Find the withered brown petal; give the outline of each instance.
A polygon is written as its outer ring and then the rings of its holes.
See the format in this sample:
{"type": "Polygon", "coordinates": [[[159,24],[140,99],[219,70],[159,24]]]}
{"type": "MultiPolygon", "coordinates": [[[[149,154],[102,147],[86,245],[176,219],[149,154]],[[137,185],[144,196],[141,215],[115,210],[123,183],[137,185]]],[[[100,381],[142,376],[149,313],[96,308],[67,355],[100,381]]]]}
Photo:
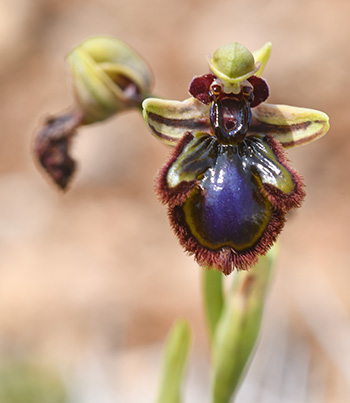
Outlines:
{"type": "Polygon", "coordinates": [[[72,138],[83,119],[83,115],[79,112],[75,111],[71,111],[59,115],[47,118],[43,126],[38,132],[34,141],[34,153],[40,164],[49,176],[60,189],[65,190],[75,170],[76,165],[74,160],[70,157],[70,147],[72,138]]]}

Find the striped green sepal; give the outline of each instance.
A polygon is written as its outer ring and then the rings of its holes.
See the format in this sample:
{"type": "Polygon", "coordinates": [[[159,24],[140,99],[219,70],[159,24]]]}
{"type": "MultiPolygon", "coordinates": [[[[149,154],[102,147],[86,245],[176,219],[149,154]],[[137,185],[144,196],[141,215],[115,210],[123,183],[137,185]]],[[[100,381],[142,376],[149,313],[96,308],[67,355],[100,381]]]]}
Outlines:
{"type": "Polygon", "coordinates": [[[281,105],[275,105],[263,103],[252,109],[253,119],[250,131],[252,133],[261,133],[271,135],[277,140],[286,148],[291,148],[310,143],[320,138],[325,135],[329,128],[329,118],[325,113],[311,109],[281,105]]]}
{"type": "Polygon", "coordinates": [[[183,136],[187,132],[196,132],[198,131],[211,132],[209,106],[201,103],[196,98],[190,98],[181,102],[179,101],[167,100],[156,98],[148,98],[143,103],[143,116],[152,134],[164,143],[168,145],[174,146],[183,136]]]}

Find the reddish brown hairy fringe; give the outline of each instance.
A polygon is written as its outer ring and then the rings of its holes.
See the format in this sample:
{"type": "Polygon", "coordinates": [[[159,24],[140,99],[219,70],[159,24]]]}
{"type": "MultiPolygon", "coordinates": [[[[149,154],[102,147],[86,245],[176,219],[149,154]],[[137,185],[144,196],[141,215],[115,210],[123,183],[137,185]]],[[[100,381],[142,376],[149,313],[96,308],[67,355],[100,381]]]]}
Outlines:
{"type": "Polygon", "coordinates": [[[277,158],[278,161],[291,173],[294,187],[293,191],[287,194],[275,187],[269,184],[264,184],[263,186],[264,192],[273,206],[284,211],[286,214],[289,210],[299,208],[305,196],[305,187],[304,183],[303,178],[295,169],[290,166],[290,162],[287,157],[282,145],[276,140],[272,136],[266,135],[265,140],[277,158]]]}

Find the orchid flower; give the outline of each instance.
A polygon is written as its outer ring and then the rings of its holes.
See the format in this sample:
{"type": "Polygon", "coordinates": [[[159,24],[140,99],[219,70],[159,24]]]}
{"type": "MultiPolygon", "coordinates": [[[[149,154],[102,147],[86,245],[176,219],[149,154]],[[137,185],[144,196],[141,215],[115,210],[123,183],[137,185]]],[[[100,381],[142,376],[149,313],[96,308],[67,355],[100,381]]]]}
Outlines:
{"type": "Polygon", "coordinates": [[[194,256],[199,265],[213,267],[228,275],[235,269],[247,269],[255,264],[259,256],[265,254],[273,244],[282,230],[288,212],[300,206],[305,194],[302,177],[289,164],[284,149],[310,143],[322,137],[329,129],[328,116],[322,112],[310,109],[264,103],[269,95],[268,85],[260,76],[270,55],[271,45],[269,42],[254,54],[238,43],[231,43],[216,50],[209,62],[210,74],[194,77],[188,89],[191,97],[181,102],[156,98],[146,98],[143,103],[143,115],[152,134],[165,144],[175,146],[168,161],[160,171],[157,179],[156,190],[161,201],[168,206],[168,212],[171,225],[185,250],[194,256]]]}

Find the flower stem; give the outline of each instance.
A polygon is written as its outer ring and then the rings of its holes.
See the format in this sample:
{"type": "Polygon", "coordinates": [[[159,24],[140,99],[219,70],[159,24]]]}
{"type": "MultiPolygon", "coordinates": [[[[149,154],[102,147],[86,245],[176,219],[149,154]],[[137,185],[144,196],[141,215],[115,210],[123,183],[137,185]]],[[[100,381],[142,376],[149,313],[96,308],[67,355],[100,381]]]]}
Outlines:
{"type": "Polygon", "coordinates": [[[212,342],[214,337],[216,327],[221,315],[224,304],[223,285],[223,274],[217,270],[207,268],[203,268],[203,276],[202,281],[204,305],[209,335],[210,342],[212,342]]]}
{"type": "MultiPolygon", "coordinates": [[[[245,374],[258,338],[261,324],[266,294],[271,281],[272,268],[275,255],[275,251],[271,251],[265,256],[261,257],[258,263],[248,271],[236,272],[232,286],[225,299],[220,318],[217,318],[212,341],[213,375],[212,391],[213,395],[213,403],[226,403],[230,402],[245,374]]],[[[207,306],[211,301],[206,301],[207,306]]],[[[213,287],[217,286],[214,282],[213,287]]]]}

